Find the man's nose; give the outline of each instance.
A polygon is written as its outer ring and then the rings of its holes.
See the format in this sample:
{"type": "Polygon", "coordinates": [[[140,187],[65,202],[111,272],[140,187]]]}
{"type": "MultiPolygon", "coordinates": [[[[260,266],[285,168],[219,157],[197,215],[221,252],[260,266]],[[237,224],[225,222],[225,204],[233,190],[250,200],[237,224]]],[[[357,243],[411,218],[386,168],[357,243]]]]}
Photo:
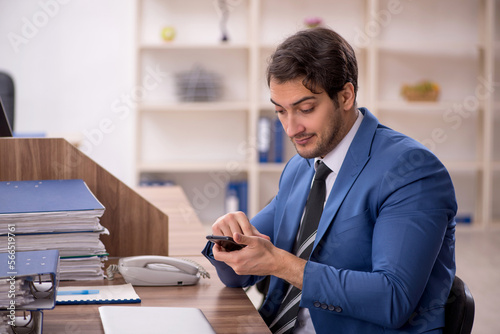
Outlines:
{"type": "Polygon", "coordinates": [[[286,133],[290,138],[304,131],[304,127],[301,123],[299,119],[291,113],[289,113],[284,123],[282,120],[282,124],[286,133]]]}

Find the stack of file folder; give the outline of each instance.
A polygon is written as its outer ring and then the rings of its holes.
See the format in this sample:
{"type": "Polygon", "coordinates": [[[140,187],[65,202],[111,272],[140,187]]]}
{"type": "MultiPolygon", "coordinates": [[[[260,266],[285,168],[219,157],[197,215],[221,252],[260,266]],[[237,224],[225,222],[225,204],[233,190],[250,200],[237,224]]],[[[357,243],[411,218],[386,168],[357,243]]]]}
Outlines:
{"type": "Polygon", "coordinates": [[[90,190],[82,179],[65,180],[21,181],[0,182],[0,253],[8,251],[9,237],[15,241],[15,251],[58,250],[61,259],[59,280],[81,280],[102,279],[104,275],[103,269],[107,254],[104,244],[100,240],[100,234],[109,234],[109,231],[100,224],[100,218],[103,214],[105,209],[90,190]]]}
{"type": "Polygon", "coordinates": [[[18,252],[12,249],[6,253],[0,253],[0,333],[4,334],[27,333],[42,333],[43,321],[43,310],[49,310],[54,308],[56,303],[56,293],[58,285],[59,254],[57,250],[26,252],[18,252]]]}

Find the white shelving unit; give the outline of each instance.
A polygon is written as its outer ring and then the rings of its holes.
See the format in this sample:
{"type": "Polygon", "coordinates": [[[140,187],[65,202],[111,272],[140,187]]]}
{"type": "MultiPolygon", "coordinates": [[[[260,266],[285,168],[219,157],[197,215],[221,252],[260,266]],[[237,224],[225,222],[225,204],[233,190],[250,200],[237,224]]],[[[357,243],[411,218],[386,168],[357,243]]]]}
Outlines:
{"type": "MultiPolygon", "coordinates": [[[[411,136],[428,146],[440,157],[450,171],[456,187],[460,215],[472,216],[474,227],[500,226],[500,136],[493,131],[500,126],[500,93],[497,84],[500,80],[500,25],[495,18],[500,17],[498,0],[477,0],[407,1],[375,0],[334,1],[325,0],[301,1],[259,0],[228,0],[229,15],[228,24],[229,41],[221,43],[220,12],[217,0],[137,0],[137,87],[146,87],[147,77],[155,68],[161,74],[153,88],[144,90],[137,108],[137,181],[152,175],[175,182],[183,187],[202,221],[212,221],[224,213],[225,186],[229,180],[248,180],[249,216],[256,214],[274,195],[284,163],[259,164],[256,152],[257,123],[260,116],[274,114],[265,80],[266,60],[279,42],[292,33],[303,28],[305,17],[320,16],[325,24],[340,33],[355,47],[359,66],[359,84],[358,105],[367,107],[385,124],[411,136]],[[223,85],[222,96],[217,102],[180,102],[176,95],[175,75],[192,69],[197,64],[221,77],[223,85]],[[404,101],[399,94],[401,85],[414,83],[424,79],[436,81],[442,86],[439,102],[412,103],[404,101]],[[166,26],[174,26],[176,38],[169,42],[163,41],[159,32],[166,26]]],[[[295,154],[294,147],[286,140],[285,161],[295,154]]]]}

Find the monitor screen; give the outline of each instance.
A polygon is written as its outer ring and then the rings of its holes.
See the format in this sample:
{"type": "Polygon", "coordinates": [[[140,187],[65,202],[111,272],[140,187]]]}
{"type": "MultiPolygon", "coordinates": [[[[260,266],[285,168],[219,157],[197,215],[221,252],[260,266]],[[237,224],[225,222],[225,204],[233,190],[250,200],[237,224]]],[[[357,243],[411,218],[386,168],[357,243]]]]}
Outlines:
{"type": "Polygon", "coordinates": [[[7,117],[1,98],[0,99],[0,137],[12,137],[12,131],[8,121],[7,117]]]}

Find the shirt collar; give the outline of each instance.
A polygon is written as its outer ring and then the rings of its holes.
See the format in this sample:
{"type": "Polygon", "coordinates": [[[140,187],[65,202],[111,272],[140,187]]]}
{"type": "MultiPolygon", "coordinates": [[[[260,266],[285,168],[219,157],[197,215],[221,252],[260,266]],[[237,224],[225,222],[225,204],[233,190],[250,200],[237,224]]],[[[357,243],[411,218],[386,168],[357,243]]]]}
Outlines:
{"type": "Polygon", "coordinates": [[[315,170],[317,167],[317,161],[321,160],[336,174],[338,174],[346,155],[349,148],[353,140],[356,133],[357,132],[364,117],[363,113],[357,110],[358,114],[357,118],[355,122],[351,128],[348,133],[334,149],[327,154],[323,159],[315,158],[315,170]]]}

